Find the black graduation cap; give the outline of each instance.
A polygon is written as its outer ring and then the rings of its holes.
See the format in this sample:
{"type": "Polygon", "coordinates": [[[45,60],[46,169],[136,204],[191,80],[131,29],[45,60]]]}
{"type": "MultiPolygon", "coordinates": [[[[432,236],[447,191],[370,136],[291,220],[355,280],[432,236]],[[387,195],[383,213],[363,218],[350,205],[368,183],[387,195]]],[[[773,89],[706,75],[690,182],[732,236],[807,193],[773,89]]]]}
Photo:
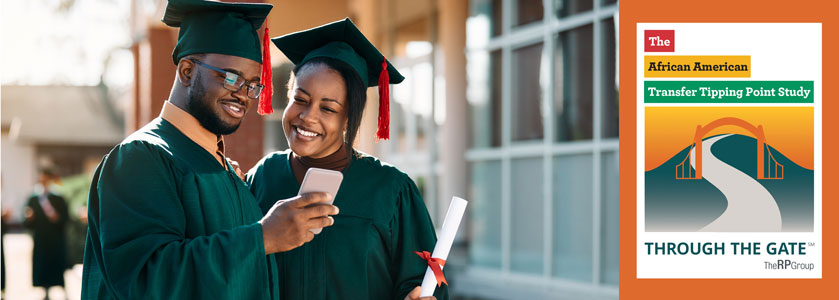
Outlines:
{"type": "Polygon", "coordinates": [[[197,0],[169,0],[163,17],[161,21],[170,27],[179,27],[178,40],[172,54],[173,62],[177,65],[180,59],[187,55],[205,53],[213,53],[237,56],[250,59],[262,64],[262,71],[261,82],[264,86],[258,111],[262,114],[272,113],[270,108],[272,90],[270,54],[268,39],[268,30],[266,26],[262,42],[256,32],[264,22],[273,5],[261,3],[238,3],[197,0]],[[265,110],[266,101],[268,105],[265,110]]]}
{"type": "Polygon", "coordinates": [[[340,60],[351,66],[358,74],[367,87],[379,86],[380,100],[377,139],[389,139],[389,84],[397,84],[403,81],[404,77],[393,67],[379,51],[360,31],[348,17],[346,19],[330,23],[317,27],[277,37],[272,39],[273,43],[296,65],[300,65],[315,57],[328,57],[340,60]]]}

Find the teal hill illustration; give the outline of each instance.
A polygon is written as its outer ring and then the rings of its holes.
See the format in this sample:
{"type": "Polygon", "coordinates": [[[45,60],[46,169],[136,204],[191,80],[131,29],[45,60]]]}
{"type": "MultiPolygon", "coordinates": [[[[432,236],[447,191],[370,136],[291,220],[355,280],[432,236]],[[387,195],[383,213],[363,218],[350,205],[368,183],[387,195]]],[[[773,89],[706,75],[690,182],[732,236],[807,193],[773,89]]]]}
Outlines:
{"type": "Polygon", "coordinates": [[[695,177],[698,156],[693,145],[689,145],[658,167],[645,173],[645,231],[650,232],[694,232],[698,231],[717,232],[813,232],[814,172],[798,165],[769,144],[765,146],[763,156],[758,156],[758,140],[752,137],[736,134],[726,134],[713,136],[702,139],[702,176],[698,179],[684,179],[695,177]],[[762,176],[758,176],[758,161],[761,157],[764,163],[762,176]]]}

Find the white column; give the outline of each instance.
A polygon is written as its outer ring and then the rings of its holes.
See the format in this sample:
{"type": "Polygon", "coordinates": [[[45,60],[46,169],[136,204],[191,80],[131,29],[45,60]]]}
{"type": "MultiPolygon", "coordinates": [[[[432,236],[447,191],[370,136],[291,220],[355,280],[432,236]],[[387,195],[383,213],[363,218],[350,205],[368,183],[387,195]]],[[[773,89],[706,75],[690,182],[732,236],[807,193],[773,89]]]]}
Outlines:
{"type": "MultiPolygon", "coordinates": [[[[438,0],[437,5],[439,14],[438,23],[438,31],[443,63],[440,67],[445,77],[445,120],[440,131],[439,148],[442,165],[439,200],[445,203],[439,203],[437,215],[445,215],[445,210],[453,196],[465,198],[467,189],[467,164],[464,156],[469,136],[467,125],[468,113],[466,95],[466,58],[465,54],[466,30],[466,20],[468,16],[468,0],[438,0]]],[[[458,235],[459,240],[466,235],[458,235]]],[[[467,219],[463,224],[469,224],[467,219]]]]}

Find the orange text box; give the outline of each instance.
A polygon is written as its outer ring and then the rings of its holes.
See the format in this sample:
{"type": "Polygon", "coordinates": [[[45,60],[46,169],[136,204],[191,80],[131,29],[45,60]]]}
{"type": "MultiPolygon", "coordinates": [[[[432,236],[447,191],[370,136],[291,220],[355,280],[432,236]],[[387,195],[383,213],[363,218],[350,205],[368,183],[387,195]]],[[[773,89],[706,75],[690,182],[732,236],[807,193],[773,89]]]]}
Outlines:
{"type": "Polygon", "coordinates": [[[723,77],[730,78],[746,78],[750,77],[751,67],[751,57],[747,55],[733,55],[731,56],[645,56],[644,61],[644,76],[650,78],[675,78],[698,77],[707,78],[712,77],[719,78],[723,77]]]}

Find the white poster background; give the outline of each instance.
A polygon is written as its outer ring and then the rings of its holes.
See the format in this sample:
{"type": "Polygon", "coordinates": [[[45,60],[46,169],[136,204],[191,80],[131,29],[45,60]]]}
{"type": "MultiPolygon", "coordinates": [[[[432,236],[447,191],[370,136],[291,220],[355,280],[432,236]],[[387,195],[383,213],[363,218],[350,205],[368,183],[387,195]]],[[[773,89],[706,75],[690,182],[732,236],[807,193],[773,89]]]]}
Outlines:
{"type": "Polygon", "coordinates": [[[637,94],[636,103],[637,115],[637,228],[637,278],[822,278],[822,70],[822,23],[638,23],[636,28],[637,94]],[[731,106],[741,107],[794,106],[814,106],[814,232],[774,232],[764,233],[742,232],[645,232],[645,139],[644,124],[645,120],[644,87],[644,55],[666,56],[671,55],[751,55],[751,78],[649,78],[658,81],[672,80],[677,81],[814,81],[814,104],[649,104],[645,107],[658,106],[708,107],[731,106]],[[725,255],[647,255],[646,242],[725,242],[725,255]],[[675,30],[675,52],[644,52],[644,30],[675,30]],[[769,255],[767,247],[770,242],[805,242],[807,255],[769,255]],[[814,263],[814,270],[767,269],[764,262],[775,262],[786,259],[801,263],[814,263]],[[761,242],[761,255],[734,255],[730,242],[761,242]]]}

